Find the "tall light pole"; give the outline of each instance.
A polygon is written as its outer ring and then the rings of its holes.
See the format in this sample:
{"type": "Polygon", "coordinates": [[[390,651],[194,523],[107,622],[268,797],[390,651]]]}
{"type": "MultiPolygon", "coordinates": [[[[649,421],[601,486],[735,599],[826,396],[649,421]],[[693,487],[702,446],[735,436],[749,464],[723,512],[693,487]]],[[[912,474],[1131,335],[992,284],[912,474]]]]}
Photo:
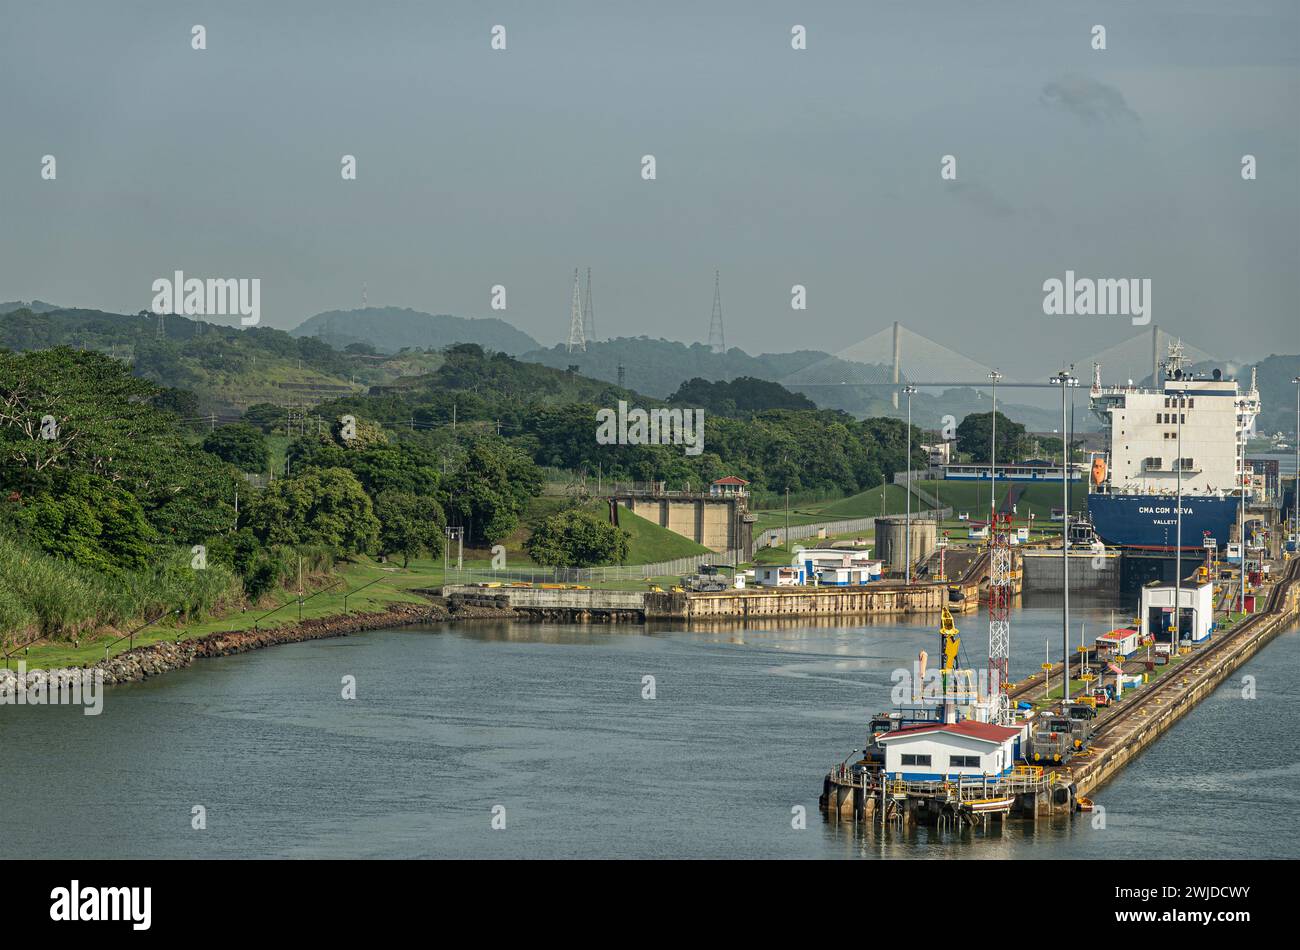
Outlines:
{"type": "Polygon", "coordinates": [[[1247,437],[1245,423],[1246,400],[1242,399],[1238,404],[1238,432],[1239,444],[1238,448],[1239,488],[1238,533],[1239,557],[1239,610],[1244,613],[1244,592],[1246,580],[1246,546],[1244,532],[1244,515],[1246,499],[1246,445],[1247,437]]]}
{"type": "Polygon", "coordinates": [[[903,391],[907,396],[907,419],[906,492],[905,545],[905,583],[910,586],[912,564],[910,550],[911,531],[910,527],[911,509],[911,443],[912,421],[912,397],[918,390],[910,384],[905,387],[903,391]]]}
{"type": "Polygon", "coordinates": [[[1297,545],[1296,552],[1300,554],[1300,376],[1293,378],[1292,383],[1297,386],[1296,413],[1295,454],[1296,466],[1295,477],[1293,481],[1293,496],[1292,501],[1293,523],[1292,540],[1297,545]]]}
{"type": "Polygon", "coordinates": [[[1069,436],[1067,430],[1067,391],[1078,383],[1078,379],[1063,369],[1051,379],[1051,383],[1061,387],[1062,395],[1062,425],[1061,430],[1063,438],[1062,461],[1063,506],[1062,515],[1063,620],[1063,702],[1070,702],[1069,666],[1070,652],[1069,625],[1069,541],[1068,537],[1069,525],[1069,436]]]}
{"type": "Polygon", "coordinates": [[[1182,496],[1181,491],[1183,463],[1181,436],[1186,394],[1186,383],[1176,397],[1177,447],[1176,475],[1176,566],[1174,616],[1174,627],[1171,639],[1171,657],[1179,645],[1181,637],[1181,597],[1182,511],[1182,496]]]}
{"type": "Polygon", "coordinates": [[[990,532],[996,519],[996,449],[997,383],[1003,376],[996,369],[987,375],[993,381],[992,394],[992,401],[993,405],[992,418],[991,457],[990,472],[991,500],[990,532]]]}

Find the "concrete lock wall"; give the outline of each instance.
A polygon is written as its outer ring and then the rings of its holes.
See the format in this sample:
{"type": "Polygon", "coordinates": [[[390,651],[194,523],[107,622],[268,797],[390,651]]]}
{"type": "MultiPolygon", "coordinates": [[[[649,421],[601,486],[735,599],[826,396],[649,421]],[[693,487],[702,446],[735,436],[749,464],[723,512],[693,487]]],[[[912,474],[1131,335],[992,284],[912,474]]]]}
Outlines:
{"type": "Polygon", "coordinates": [[[723,497],[677,497],[631,496],[618,499],[618,503],[639,516],[718,552],[746,547],[745,526],[742,522],[743,509],[737,500],[723,497]]]}
{"type": "MultiPolygon", "coordinates": [[[[886,565],[891,572],[900,573],[905,572],[907,567],[907,537],[908,527],[906,518],[896,517],[875,518],[876,548],[875,553],[886,565]]],[[[927,558],[937,549],[937,523],[931,520],[921,520],[914,517],[911,522],[911,556],[913,565],[927,558]]]]}

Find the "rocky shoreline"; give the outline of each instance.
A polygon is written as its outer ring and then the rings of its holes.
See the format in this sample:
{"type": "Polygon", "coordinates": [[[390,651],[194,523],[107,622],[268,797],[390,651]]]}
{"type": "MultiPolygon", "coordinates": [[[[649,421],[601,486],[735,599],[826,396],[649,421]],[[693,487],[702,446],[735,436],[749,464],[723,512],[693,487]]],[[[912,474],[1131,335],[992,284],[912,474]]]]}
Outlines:
{"type": "MultiPolygon", "coordinates": [[[[441,603],[400,604],[378,613],[350,614],[305,620],[291,625],[257,630],[219,631],[191,640],[161,641],[129,650],[86,667],[26,671],[24,687],[58,688],[93,681],[98,674],[103,685],[138,682],[157,675],[190,666],[195,659],[226,656],[272,646],[347,635],[387,627],[475,619],[519,619],[513,610],[493,610],[463,604],[451,608],[441,603]]],[[[0,691],[15,689],[18,677],[16,670],[0,668],[0,691]]]]}

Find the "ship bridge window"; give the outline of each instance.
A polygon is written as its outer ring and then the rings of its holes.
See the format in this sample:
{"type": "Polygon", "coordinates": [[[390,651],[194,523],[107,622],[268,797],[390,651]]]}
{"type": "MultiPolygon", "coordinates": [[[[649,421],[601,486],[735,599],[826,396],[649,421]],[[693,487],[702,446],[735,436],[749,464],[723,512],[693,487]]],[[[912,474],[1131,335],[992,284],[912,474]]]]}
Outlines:
{"type": "Polygon", "coordinates": [[[1159,457],[1147,457],[1143,463],[1144,469],[1154,471],[1162,469],[1163,460],[1159,457]]]}
{"type": "Polygon", "coordinates": [[[966,756],[955,755],[950,757],[949,762],[949,768],[960,768],[964,767],[971,768],[976,768],[980,767],[980,757],[976,755],[966,756]]]}
{"type": "Polygon", "coordinates": [[[904,754],[900,756],[902,766],[931,766],[931,755],[904,754]]]}

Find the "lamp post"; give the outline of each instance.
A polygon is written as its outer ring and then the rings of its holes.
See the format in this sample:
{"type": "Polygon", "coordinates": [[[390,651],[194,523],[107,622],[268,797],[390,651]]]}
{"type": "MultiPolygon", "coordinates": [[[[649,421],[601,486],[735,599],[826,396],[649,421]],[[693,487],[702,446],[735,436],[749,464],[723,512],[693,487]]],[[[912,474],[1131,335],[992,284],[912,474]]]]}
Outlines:
{"type": "Polygon", "coordinates": [[[1300,375],[1292,379],[1292,383],[1297,386],[1296,413],[1295,453],[1296,469],[1293,484],[1292,510],[1293,516],[1293,523],[1292,540],[1297,544],[1297,553],[1300,553],[1300,375]]]}
{"type": "Polygon", "coordinates": [[[1078,383],[1078,379],[1063,369],[1051,379],[1051,384],[1061,386],[1062,396],[1062,425],[1061,430],[1063,438],[1062,463],[1063,504],[1062,517],[1063,616],[1063,702],[1070,702],[1069,668],[1070,649],[1069,632],[1069,541],[1068,537],[1069,525],[1069,481],[1068,477],[1069,453],[1069,436],[1067,430],[1067,390],[1078,383]]]}
{"type": "Polygon", "coordinates": [[[1247,435],[1245,423],[1246,399],[1238,400],[1237,430],[1238,434],[1238,465],[1239,475],[1238,479],[1239,495],[1238,517],[1239,577],[1239,611],[1244,612],[1244,595],[1246,580],[1246,570],[1247,562],[1244,529],[1244,516],[1246,500],[1246,453],[1247,435]]]}
{"type": "Polygon", "coordinates": [[[996,518],[996,448],[997,382],[1004,376],[994,369],[987,375],[992,381],[992,401],[993,405],[992,418],[991,453],[990,474],[991,496],[990,500],[991,510],[989,522],[991,531],[996,518]]]}
{"type": "Polygon", "coordinates": [[[1174,627],[1171,637],[1171,655],[1176,651],[1181,639],[1181,586],[1182,572],[1181,567],[1182,545],[1182,497],[1181,493],[1183,462],[1181,439],[1182,426],[1186,401],[1186,388],[1184,383],[1184,389],[1176,395],[1177,448],[1176,475],[1176,568],[1174,608],[1174,627]]]}
{"type": "Polygon", "coordinates": [[[916,387],[909,384],[902,390],[907,396],[907,419],[906,492],[905,545],[905,583],[910,586],[911,580],[911,568],[912,564],[910,550],[911,532],[910,528],[911,508],[911,443],[912,421],[912,397],[917,391],[916,387]]]}

